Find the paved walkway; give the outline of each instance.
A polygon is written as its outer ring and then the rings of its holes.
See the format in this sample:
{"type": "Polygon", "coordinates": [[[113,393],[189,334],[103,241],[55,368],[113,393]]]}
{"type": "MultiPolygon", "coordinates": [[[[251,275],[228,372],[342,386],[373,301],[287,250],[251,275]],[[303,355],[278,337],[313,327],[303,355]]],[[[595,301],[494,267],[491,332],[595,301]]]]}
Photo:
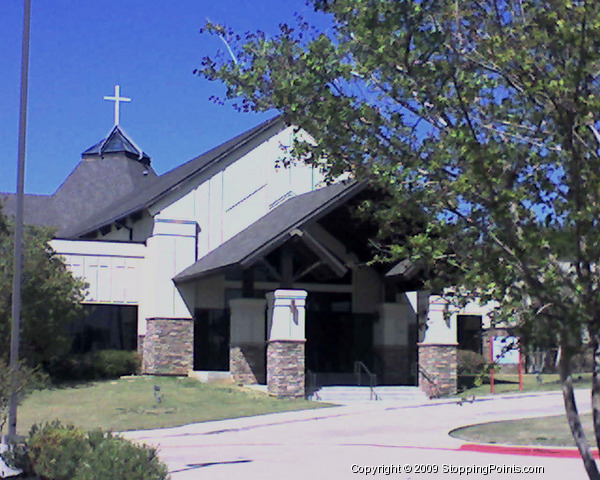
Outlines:
{"type": "MultiPolygon", "coordinates": [[[[431,479],[505,479],[509,478],[556,479],[586,479],[581,460],[543,456],[525,456],[470,451],[466,442],[450,437],[447,432],[457,427],[489,421],[558,414],[563,413],[562,395],[558,392],[476,399],[473,404],[458,405],[455,401],[440,400],[421,405],[401,406],[379,402],[306,411],[282,413],[190,425],[176,428],[149,431],[129,432],[127,436],[159,447],[160,455],[170,468],[173,480],[210,479],[279,479],[284,480],[307,479],[394,478],[406,480],[431,479]],[[544,473],[515,473],[515,467],[544,467],[544,473]],[[482,468],[491,466],[497,470],[487,472],[482,468]]],[[[590,411],[589,391],[578,391],[577,396],[581,412],[590,411]]]]}

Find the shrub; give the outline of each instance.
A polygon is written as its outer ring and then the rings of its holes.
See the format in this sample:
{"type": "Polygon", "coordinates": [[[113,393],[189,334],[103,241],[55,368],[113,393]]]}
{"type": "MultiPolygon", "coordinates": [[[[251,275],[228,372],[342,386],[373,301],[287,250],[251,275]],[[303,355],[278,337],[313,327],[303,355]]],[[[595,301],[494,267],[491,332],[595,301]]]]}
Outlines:
{"type": "Polygon", "coordinates": [[[76,354],[72,354],[53,361],[46,367],[52,380],[56,382],[70,381],[91,380],[95,379],[95,375],[92,364],[82,355],[76,354]]]}
{"type": "Polygon", "coordinates": [[[72,480],[82,459],[92,451],[86,433],[74,425],[63,425],[58,421],[44,424],[32,426],[27,443],[27,458],[25,464],[30,464],[32,471],[43,479],[54,480],[72,480]]]}
{"type": "Polygon", "coordinates": [[[140,366],[139,354],[135,351],[111,350],[103,350],[84,354],[72,354],[52,363],[48,368],[51,377],[56,381],[98,380],[102,379],[117,378],[123,375],[128,375],[138,373],[140,366]]]}
{"type": "Polygon", "coordinates": [[[97,378],[117,378],[124,375],[128,375],[138,373],[140,367],[139,354],[135,351],[113,350],[103,350],[92,353],[92,362],[97,378]]]}
{"type": "Polygon", "coordinates": [[[104,480],[108,479],[131,480],[165,480],[169,478],[167,466],[159,459],[155,448],[137,444],[118,436],[98,430],[87,433],[72,425],[63,425],[58,421],[32,426],[25,444],[16,445],[5,457],[9,465],[23,470],[24,475],[38,475],[41,480],[104,480]]]}
{"type": "Polygon", "coordinates": [[[137,445],[126,439],[108,433],[99,438],[96,432],[95,447],[91,454],[84,458],[73,480],[102,480],[111,479],[134,480],[164,480],[168,478],[168,469],[160,460],[157,455],[156,449],[143,445],[137,445]]]}
{"type": "Polygon", "coordinates": [[[457,352],[458,356],[457,361],[457,373],[460,375],[482,375],[488,371],[489,364],[486,358],[480,354],[472,351],[459,349],[457,352]]]}

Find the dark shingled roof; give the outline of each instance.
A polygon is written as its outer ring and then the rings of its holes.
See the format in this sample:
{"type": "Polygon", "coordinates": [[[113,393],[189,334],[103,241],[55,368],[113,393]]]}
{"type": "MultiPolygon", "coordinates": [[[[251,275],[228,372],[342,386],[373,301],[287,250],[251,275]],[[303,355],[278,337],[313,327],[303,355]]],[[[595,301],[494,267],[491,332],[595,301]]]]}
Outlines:
{"type": "MultiPolygon", "coordinates": [[[[52,204],[52,196],[46,195],[33,195],[27,194],[24,198],[24,223],[31,225],[37,225],[49,227],[54,226],[53,218],[57,215],[52,204]]],[[[16,194],[8,193],[0,193],[0,205],[2,208],[2,213],[11,216],[15,216],[16,212],[16,194]]]]}
{"type": "MultiPolygon", "coordinates": [[[[128,194],[141,190],[156,177],[155,172],[148,166],[121,156],[113,156],[100,159],[88,160],[82,160],[53,195],[26,195],[24,205],[24,220],[25,224],[53,227],[57,229],[57,236],[62,238],[64,232],[92,214],[128,194]]],[[[0,201],[4,204],[4,214],[15,216],[16,212],[16,194],[0,194],[0,201]]]]}
{"type": "Polygon", "coordinates": [[[219,271],[229,266],[238,264],[244,267],[250,265],[258,259],[272,251],[286,241],[289,237],[290,232],[322,217],[363,189],[365,185],[356,182],[338,184],[293,197],[267,214],[220,246],[174,277],[174,282],[184,282],[219,271]]]}
{"type": "Polygon", "coordinates": [[[208,175],[208,168],[226,160],[233,161],[244,153],[243,147],[266,134],[274,135],[285,128],[285,124],[281,116],[277,116],[205,153],[162,175],[150,182],[142,189],[120,198],[83,221],[62,232],[62,238],[76,238],[86,235],[114,222],[128,217],[147,208],[171,193],[183,188],[183,184],[193,178],[202,182],[202,175],[208,175]]]}
{"type": "Polygon", "coordinates": [[[150,166],[130,159],[123,155],[119,155],[89,160],[82,160],[53,195],[54,223],[59,229],[57,235],[62,236],[65,232],[93,214],[127,195],[142,191],[150,185],[157,176],[150,166]]]}

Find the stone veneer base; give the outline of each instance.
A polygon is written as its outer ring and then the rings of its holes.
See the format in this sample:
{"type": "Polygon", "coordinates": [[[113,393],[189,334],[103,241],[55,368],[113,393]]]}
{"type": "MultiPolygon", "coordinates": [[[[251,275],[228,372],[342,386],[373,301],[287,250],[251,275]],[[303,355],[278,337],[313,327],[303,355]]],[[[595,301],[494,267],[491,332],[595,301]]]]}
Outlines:
{"type": "Polygon", "coordinates": [[[437,397],[455,394],[457,390],[457,344],[432,344],[418,343],[419,353],[419,366],[425,370],[430,377],[429,379],[419,370],[419,386],[425,393],[431,397],[437,397]]]}
{"type": "Polygon", "coordinates": [[[193,367],[193,347],[194,343],[193,332],[194,324],[193,319],[183,318],[149,318],[147,322],[147,331],[143,343],[143,356],[142,369],[144,374],[167,375],[187,375],[193,367]]]}
{"type": "Polygon", "coordinates": [[[247,344],[230,345],[230,371],[235,383],[241,385],[264,384],[265,380],[265,343],[247,343],[247,344]]]}
{"type": "Polygon", "coordinates": [[[141,358],[143,357],[144,347],[144,345],[143,347],[145,335],[138,335],[137,338],[137,351],[141,358]]]}
{"type": "Polygon", "coordinates": [[[267,378],[268,394],[282,398],[305,398],[305,340],[273,340],[268,343],[267,348],[267,378]]]}

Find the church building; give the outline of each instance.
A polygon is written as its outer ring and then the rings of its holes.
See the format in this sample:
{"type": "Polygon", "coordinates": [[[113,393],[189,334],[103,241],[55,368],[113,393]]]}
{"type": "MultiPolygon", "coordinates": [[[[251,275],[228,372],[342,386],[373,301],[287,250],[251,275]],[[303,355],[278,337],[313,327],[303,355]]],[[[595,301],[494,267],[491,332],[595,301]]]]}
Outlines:
{"type": "MultiPolygon", "coordinates": [[[[282,397],[303,397],[317,385],[354,383],[357,374],[376,376],[378,385],[418,385],[432,397],[456,391],[457,348],[481,349],[481,341],[472,344],[488,321],[486,310],[475,305],[447,315],[448,306],[437,296],[425,292],[416,272],[403,262],[395,266],[370,265],[369,241],[376,227],[353,215],[353,207],[372,193],[360,183],[347,180],[326,187],[319,169],[299,163],[279,168],[297,133],[277,116],[159,176],[153,169],[150,157],[119,126],[117,88],[115,124],[107,137],[82,152],[81,161],[53,195],[26,195],[25,223],[55,227],[54,250],[59,253],[75,276],[83,278],[89,286],[85,302],[89,314],[72,328],[74,352],[95,349],[138,349],[142,357],[142,373],[160,375],[187,375],[194,371],[199,378],[228,377],[238,384],[266,384],[270,394],[282,397]]],[[[5,214],[15,213],[15,195],[0,194],[5,214]]]]}

